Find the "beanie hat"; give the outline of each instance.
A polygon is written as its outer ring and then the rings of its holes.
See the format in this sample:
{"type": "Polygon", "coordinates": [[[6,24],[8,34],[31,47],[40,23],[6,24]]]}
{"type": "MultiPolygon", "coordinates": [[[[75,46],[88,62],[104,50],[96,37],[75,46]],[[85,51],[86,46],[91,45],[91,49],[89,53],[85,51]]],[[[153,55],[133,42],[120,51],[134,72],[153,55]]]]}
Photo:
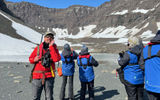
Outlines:
{"type": "Polygon", "coordinates": [[[64,50],[71,51],[70,45],[67,43],[64,45],[64,50]]]}
{"type": "Polygon", "coordinates": [[[128,38],[128,43],[129,47],[133,47],[140,44],[142,42],[140,38],[133,36],[132,36],[128,38]]]}
{"type": "Polygon", "coordinates": [[[88,51],[88,47],[85,46],[87,45],[83,45],[81,49],[80,55],[81,54],[82,55],[90,53],[88,51]]]}
{"type": "Polygon", "coordinates": [[[70,56],[72,53],[70,46],[67,42],[64,46],[64,48],[63,53],[62,51],[63,56],[70,56]]]}

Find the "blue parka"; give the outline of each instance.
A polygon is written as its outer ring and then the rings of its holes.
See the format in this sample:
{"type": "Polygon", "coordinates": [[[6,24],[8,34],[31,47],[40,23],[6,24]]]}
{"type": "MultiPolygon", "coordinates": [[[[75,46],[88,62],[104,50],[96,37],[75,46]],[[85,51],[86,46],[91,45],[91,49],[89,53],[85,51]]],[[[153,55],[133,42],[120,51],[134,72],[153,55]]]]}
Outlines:
{"type": "Polygon", "coordinates": [[[70,55],[65,56],[67,55],[64,56],[63,53],[61,54],[62,68],[62,74],[65,76],[72,76],[74,74],[75,68],[75,64],[74,59],[76,59],[78,55],[74,50],[73,53],[70,55]]]}
{"type": "Polygon", "coordinates": [[[160,57],[156,57],[156,56],[158,52],[160,49],[160,44],[156,44],[158,45],[152,45],[151,50],[151,57],[152,57],[154,58],[147,58],[149,57],[148,54],[148,50],[149,46],[146,46],[143,51],[143,56],[145,60],[145,86],[146,90],[157,93],[160,93],[160,57]],[[153,57],[154,55],[155,57],[153,57]]]}
{"type": "Polygon", "coordinates": [[[140,69],[140,66],[138,64],[138,56],[134,54],[129,51],[126,53],[128,53],[130,57],[129,64],[123,69],[124,73],[124,79],[128,81],[130,83],[135,85],[138,84],[144,84],[144,73],[142,69],[140,69]]]}
{"type": "Polygon", "coordinates": [[[152,39],[150,44],[146,46],[143,50],[143,55],[141,57],[141,63],[142,61],[141,66],[144,68],[145,72],[145,89],[148,91],[156,93],[160,93],[160,51],[159,53],[160,49],[160,31],[158,31],[156,36],[152,39]]]}
{"type": "Polygon", "coordinates": [[[98,63],[91,55],[87,54],[85,55],[79,55],[79,57],[77,57],[77,63],[79,67],[79,78],[81,82],[91,82],[94,78],[94,71],[93,66],[96,66],[94,67],[98,66],[98,63]]]}
{"type": "Polygon", "coordinates": [[[127,51],[126,51],[122,57],[120,57],[119,62],[118,60],[119,65],[123,67],[124,75],[124,80],[126,80],[126,82],[132,85],[135,85],[144,84],[144,72],[141,68],[138,63],[139,63],[139,59],[142,51],[143,49],[143,44],[139,44],[141,45],[136,45],[135,47],[131,48],[127,51]]]}

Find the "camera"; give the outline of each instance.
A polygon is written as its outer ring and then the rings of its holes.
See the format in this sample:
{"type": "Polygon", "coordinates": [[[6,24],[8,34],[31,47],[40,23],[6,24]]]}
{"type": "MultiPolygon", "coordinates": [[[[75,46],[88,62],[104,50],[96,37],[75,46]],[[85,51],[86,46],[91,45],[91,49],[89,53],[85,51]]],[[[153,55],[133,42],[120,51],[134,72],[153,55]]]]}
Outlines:
{"type": "Polygon", "coordinates": [[[124,57],[123,56],[125,52],[123,51],[122,50],[119,54],[120,57],[124,57]]]}
{"type": "Polygon", "coordinates": [[[50,58],[51,56],[49,50],[42,56],[42,61],[41,59],[42,63],[41,63],[45,68],[49,68],[51,63],[51,59],[50,58]]]}

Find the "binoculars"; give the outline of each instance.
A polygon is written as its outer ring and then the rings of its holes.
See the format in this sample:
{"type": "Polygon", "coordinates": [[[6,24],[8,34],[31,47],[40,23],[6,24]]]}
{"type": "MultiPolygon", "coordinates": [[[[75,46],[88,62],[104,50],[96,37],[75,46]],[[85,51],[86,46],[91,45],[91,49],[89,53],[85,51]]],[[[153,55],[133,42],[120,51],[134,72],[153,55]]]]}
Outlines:
{"type": "Polygon", "coordinates": [[[50,58],[51,56],[49,50],[42,56],[41,64],[46,68],[49,68],[51,63],[51,59],[50,58]]]}

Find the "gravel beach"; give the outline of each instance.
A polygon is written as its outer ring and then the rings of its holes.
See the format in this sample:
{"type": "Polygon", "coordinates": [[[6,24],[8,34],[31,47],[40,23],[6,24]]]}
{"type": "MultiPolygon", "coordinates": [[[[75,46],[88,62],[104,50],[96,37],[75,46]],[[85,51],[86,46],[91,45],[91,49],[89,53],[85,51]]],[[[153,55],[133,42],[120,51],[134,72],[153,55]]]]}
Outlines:
{"type": "MultiPolygon", "coordinates": [[[[28,63],[8,62],[0,62],[0,100],[32,100],[31,85],[29,82],[29,78],[31,69],[34,66],[28,63]]],[[[119,67],[117,63],[117,59],[118,55],[116,54],[107,54],[104,53],[100,54],[92,54],[99,62],[99,66],[94,68],[95,72],[95,100],[127,100],[127,97],[123,84],[121,84],[118,78],[117,76],[116,78],[116,73],[115,69],[119,67]]],[[[75,100],[79,100],[80,92],[80,86],[79,77],[78,68],[76,65],[76,70],[74,76],[74,92],[75,100]]],[[[59,100],[60,89],[62,82],[62,78],[57,75],[55,79],[54,90],[54,100],[59,100]]],[[[68,88],[66,88],[66,99],[68,96],[68,88]]],[[[41,100],[44,100],[44,93],[43,91],[41,100]]],[[[87,99],[85,100],[88,100],[88,92],[86,96],[87,99]]]]}

